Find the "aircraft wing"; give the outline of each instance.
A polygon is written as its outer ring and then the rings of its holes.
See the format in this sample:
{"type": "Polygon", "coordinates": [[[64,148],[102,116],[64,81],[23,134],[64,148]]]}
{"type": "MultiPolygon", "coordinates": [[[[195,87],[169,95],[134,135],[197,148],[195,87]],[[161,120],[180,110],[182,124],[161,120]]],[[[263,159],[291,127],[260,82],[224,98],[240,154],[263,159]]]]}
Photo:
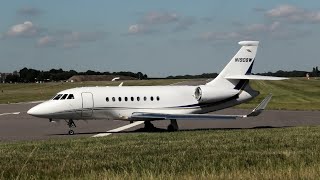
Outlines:
{"type": "Polygon", "coordinates": [[[156,120],[168,120],[172,119],[183,120],[193,119],[206,120],[233,120],[239,118],[243,118],[257,116],[262,113],[263,109],[264,110],[271,99],[273,94],[269,94],[252,112],[246,115],[229,115],[209,114],[172,114],[158,113],[138,112],[134,112],[130,118],[128,119],[137,121],[156,120]]]}

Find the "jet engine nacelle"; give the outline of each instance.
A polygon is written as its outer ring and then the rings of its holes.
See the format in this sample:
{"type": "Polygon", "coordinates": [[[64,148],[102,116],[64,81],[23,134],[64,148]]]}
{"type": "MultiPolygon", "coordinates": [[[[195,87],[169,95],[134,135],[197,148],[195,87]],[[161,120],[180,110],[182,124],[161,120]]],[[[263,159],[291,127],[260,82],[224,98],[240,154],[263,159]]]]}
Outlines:
{"type": "Polygon", "coordinates": [[[195,99],[199,102],[203,102],[207,103],[212,102],[217,102],[234,96],[238,94],[239,92],[239,90],[231,89],[220,89],[215,87],[205,86],[200,86],[196,88],[194,94],[195,99]]]}

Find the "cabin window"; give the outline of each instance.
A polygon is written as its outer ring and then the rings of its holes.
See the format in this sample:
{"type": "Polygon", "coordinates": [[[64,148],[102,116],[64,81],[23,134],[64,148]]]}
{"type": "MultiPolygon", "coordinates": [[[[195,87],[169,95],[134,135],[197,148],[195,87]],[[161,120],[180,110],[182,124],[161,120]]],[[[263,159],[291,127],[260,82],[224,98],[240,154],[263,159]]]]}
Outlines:
{"type": "Polygon", "coordinates": [[[57,95],[52,99],[55,100],[59,100],[62,95],[63,94],[59,94],[57,95]]]}
{"type": "Polygon", "coordinates": [[[73,94],[69,94],[69,95],[67,99],[74,99],[74,95],[73,94]]]}
{"type": "Polygon", "coordinates": [[[124,101],[128,101],[128,98],[127,97],[123,98],[126,100],[124,101]]]}
{"type": "Polygon", "coordinates": [[[145,95],[143,99],[144,99],[145,102],[147,99],[147,97],[145,95]]]}
{"type": "Polygon", "coordinates": [[[112,97],[112,101],[115,101],[115,97],[112,97]]]}
{"type": "Polygon", "coordinates": [[[150,97],[151,101],[155,100],[154,99],[153,96],[150,97]]]}
{"type": "Polygon", "coordinates": [[[109,102],[109,97],[106,97],[106,101],[109,102]]]}
{"type": "Polygon", "coordinates": [[[131,101],[134,101],[134,97],[131,97],[131,101]]]}
{"type": "Polygon", "coordinates": [[[120,96],[118,99],[120,103],[122,99],[121,98],[120,96]]]}
{"type": "Polygon", "coordinates": [[[140,101],[140,97],[137,97],[137,101],[140,101]]]}
{"type": "Polygon", "coordinates": [[[68,94],[64,94],[61,98],[60,100],[62,100],[67,99],[65,98],[69,95],[68,94]]]}
{"type": "Polygon", "coordinates": [[[158,102],[160,99],[160,97],[158,96],[156,98],[158,102]]]}

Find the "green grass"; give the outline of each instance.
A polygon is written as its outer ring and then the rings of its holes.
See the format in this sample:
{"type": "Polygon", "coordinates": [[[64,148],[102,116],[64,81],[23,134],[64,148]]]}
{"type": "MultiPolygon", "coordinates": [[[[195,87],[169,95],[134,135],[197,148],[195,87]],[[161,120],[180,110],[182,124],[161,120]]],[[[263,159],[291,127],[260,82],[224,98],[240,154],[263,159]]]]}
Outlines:
{"type": "MultiPolygon", "coordinates": [[[[236,107],[240,108],[254,108],[267,94],[272,93],[273,97],[267,108],[270,109],[295,110],[320,110],[320,79],[307,80],[303,78],[293,78],[293,79],[282,81],[251,81],[252,88],[260,91],[262,93],[258,97],[247,103],[236,107]]],[[[120,84],[120,82],[112,82],[95,82],[73,83],[56,83],[34,84],[0,84],[0,90],[4,91],[2,94],[0,91],[0,103],[10,103],[43,100],[49,99],[58,92],[69,88],[85,86],[116,86],[120,84]]],[[[125,81],[123,86],[142,85],[140,86],[153,85],[166,85],[183,81],[181,80],[145,80],[143,81],[125,81]]]]}
{"type": "Polygon", "coordinates": [[[1,143],[0,150],[0,179],[14,179],[18,177],[22,179],[148,179],[318,179],[320,175],[320,127],[297,127],[295,128],[263,129],[231,130],[215,130],[162,133],[145,133],[120,135],[103,138],[60,139],[56,140],[6,143],[1,143]]]}
{"type": "Polygon", "coordinates": [[[267,94],[272,93],[273,97],[271,101],[268,106],[268,109],[293,110],[320,110],[320,79],[315,79],[307,80],[304,78],[293,78],[289,80],[279,81],[252,81],[251,84],[252,88],[260,91],[260,95],[248,103],[241,105],[237,107],[244,108],[251,108],[255,107],[258,103],[262,101],[263,98],[267,96],[267,94]]]}
{"type": "MultiPolygon", "coordinates": [[[[121,82],[102,81],[97,82],[91,81],[93,82],[83,82],[67,83],[65,82],[51,83],[35,84],[37,83],[15,84],[0,84],[0,91],[3,90],[3,94],[1,91],[0,94],[0,104],[10,103],[25,102],[32,101],[45,100],[49,99],[53,96],[60,91],[67,89],[76,87],[95,86],[118,86],[121,82]]],[[[131,86],[135,85],[140,86],[167,85],[183,81],[181,80],[133,80],[131,81],[124,81],[124,86],[131,86]]]]}

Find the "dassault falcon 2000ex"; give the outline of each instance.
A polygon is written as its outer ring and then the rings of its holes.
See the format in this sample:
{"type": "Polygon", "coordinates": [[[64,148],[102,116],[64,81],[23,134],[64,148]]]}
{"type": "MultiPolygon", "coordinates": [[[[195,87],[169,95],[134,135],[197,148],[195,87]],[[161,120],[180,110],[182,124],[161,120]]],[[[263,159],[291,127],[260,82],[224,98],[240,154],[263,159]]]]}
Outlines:
{"type": "Polygon", "coordinates": [[[161,120],[171,120],[167,130],[173,131],[178,130],[177,120],[184,120],[188,119],[199,120],[213,120],[245,118],[258,115],[264,110],[271,98],[271,94],[264,99],[250,114],[244,115],[230,115],[204,114],[206,113],[234,106],[248,101],[259,95],[259,92],[252,89],[249,85],[249,80],[282,80],[287,78],[272,77],[253,75],[251,73],[255,58],[259,41],[240,41],[241,48],[216,78],[204,85],[194,86],[132,86],[128,87],[124,86],[118,87],[84,87],[65,90],[60,92],[50,100],[42,103],[30,109],[27,113],[33,116],[43,118],[47,118],[51,121],[61,119],[66,120],[69,127],[69,134],[74,134],[72,128],[76,126],[73,120],[94,120],[98,119],[111,120],[140,121],[144,121],[145,128],[152,129],[153,125],[150,121],[161,120]]]}

